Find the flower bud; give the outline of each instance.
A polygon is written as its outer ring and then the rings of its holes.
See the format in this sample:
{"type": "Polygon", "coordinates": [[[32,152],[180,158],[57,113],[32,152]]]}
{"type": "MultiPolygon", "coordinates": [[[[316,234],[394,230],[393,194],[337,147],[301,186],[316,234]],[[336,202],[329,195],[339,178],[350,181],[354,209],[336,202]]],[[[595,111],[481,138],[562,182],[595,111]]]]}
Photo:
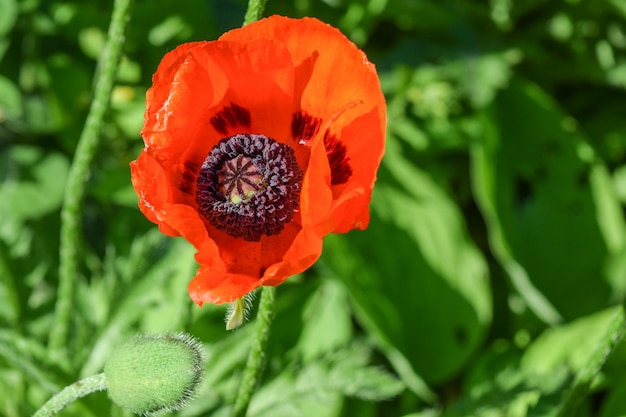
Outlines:
{"type": "Polygon", "coordinates": [[[174,333],[157,335],[136,335],[117,348],[106,362],[104,369],[109,397],[120,407],[134,413],[146,415],[168,412],[183,408],[193,396],[203,377],[203,346],[188,334],[174,333]]]}

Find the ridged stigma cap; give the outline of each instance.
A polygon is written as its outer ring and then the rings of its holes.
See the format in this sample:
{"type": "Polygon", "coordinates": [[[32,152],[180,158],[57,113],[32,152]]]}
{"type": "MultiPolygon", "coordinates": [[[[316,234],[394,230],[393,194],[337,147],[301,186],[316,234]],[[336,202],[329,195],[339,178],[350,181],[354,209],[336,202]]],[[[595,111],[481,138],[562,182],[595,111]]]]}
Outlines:
{"type": "Polygon", "coordinates": [[[146,415],[161,414],[183,408],[193,396],[203,377],[204,355],[202,345],[190,335],[179,333],[154,335],[136,335],[117,348],[107,360],[104,369],[109,397],[120,407],[133,413],[146,415]]]}

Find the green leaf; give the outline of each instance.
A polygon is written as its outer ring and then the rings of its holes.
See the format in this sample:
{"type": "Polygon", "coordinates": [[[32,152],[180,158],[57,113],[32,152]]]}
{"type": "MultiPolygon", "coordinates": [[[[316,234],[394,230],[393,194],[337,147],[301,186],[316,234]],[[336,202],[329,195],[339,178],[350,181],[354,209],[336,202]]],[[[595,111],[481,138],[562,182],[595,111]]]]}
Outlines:
{"type": "Polygon", "coordinates": [[[304,311],[302,332],[297,347],[302,354],[304,361],[323,356],[343,348],[349,344],[352,336],[352,325],[346,290],[336,282],[327,279],[308,301],[304,311]]]}
{"type": "MultiPolygon", "coordinates": [[[[502,370],[478,386],[474,387],[474,391],[451,406],[443,413],[443,417],[463,417],[467,416],[480,417],[548,417],[554,416],[559,404],[562,393],[568,381],[568,373],[563,371],[541,376],[527,374],[519,369],[508,368],[502,370]]],[[[577,416],[590,416],[586,407],[581,407],[577,416]]]]}
{"type": "Polygon", "coordinates": [[[18,88],[12,81],[0,75],[0,123],[5,122],[8,120],[14,120],[20,118],[23,112],[22,95],[18,88]]]}
{"type": "Polygon", "coordinates": [[[403,391],[405,387],[403,383],[382,369],[369,366],[369,349],[361,345],[356,344],[326,357],[307,363],[299,370],[294,364],[256,393],[250,407],[249,415],[253,417],[266,416],[338,416],[341,409],[342,396],[355,397],[370,401],[378,401],[393,398],[403,391]]]}
{"type": "Polygon", "coordinates": [[[508,83],[512,75],[511,67],[519,60],[519,52],[513,50],[502,53],[491,53],[475,56],[474,55],[460,60],[451,65],[451,69],[454,75],[459,78],[460,85],[459,88],[475,108],[482,108],[490,104],[499,90],[505,87],[508,83]]]}
{"type": "Polygon", "coordinates": [[[603,404],[599,417],[622,417],[626,416],[626,382],[622,381],[620,384],[611,390],[609,392],[606,399],[603,404]]]}
{"type": "MultiPolygon", "coordinates": [[[[546,330],[528,347],[521,360],[521,366],[529,372],[547,375],[565,367],[573,373],[580,371],[587,363],[590,357],[605,334],[612,319],[620,307],[603,310],[597,313],[580,318],[568,324],[546,330]]],[[[617,356],[612,360],[619,360],[625,357],[626,345],[618,349],[617,356]]]]}
{"type": "Polygon", "coordinates": [[[425,410],[423,411],[409,414],[402,416],[405,417],[437,417],[441,416],[441,412],[438,410],[425,410]]]}
{"type": "Polygon", "coordinates": [[[19,13],[19,9],[16,0],[0,0],[0,10],[2,10],[2,13],[0,13],[0,37],[2,37],[10,32],[16,22],[19,13]]]}
{"type": "Polygon", "coordinates": [[[118,164],[110,167],[104,168],[93,178],[90,188],[90,193],[104,204],[114,204],[134,209],[138,207],[138,197],[134,190],[130,181],[130,174],[128,164],[118,164]]]}
{"type": "Polygon", "coordinates": [[[367,357],[357,351],[346,350],[335,357],[329,367],[328,380],[327,385],[330,390],[342,392],[345,395],[371,401],[378,401],[390,399],[401,393],[405,387],[403,383],[383,369],[366,366],[367,357]]]}
{"type": "Polygon", "coordinates": [[[0,398],[0,415],[8,417],[20,417],[20,404],[24,404],[24,382],[21,374],[19,371],[12,369],[4,369],[3,365],[0,374],[0,390],[3,394],[0,398]]]}
{"type": "Polygon", "coordinates": [[[20,313],[19,295],[15,283],[15,278],[12,274],[4,254],[0,252],[0,322],[5,321],[16,326],[20,313]]]}
{"type": "Polygon", "coordinates": [[[92,59],[97,60],[104,48],[106,41],[106,34],[100,27],[89,27],[80,31],[78,37],[78,42],[84,54],[92,59]]]}
{"type": "Polygon", "coordinates": [[[468,236],[463,219],[457,207],[427,175],[404,160],[400,154],[390,149],[373,196],[371,223],[366,231],[352,233],[346,236],[328,236],[322,259],[345,284],[354,302],[358,319],[374,337],[406,384],[422,397],[433,398],[420,381],[419,375],[430,382],[443,381],[460,370],[481,342],[491,318],[491,302],[486,263],[468,236]]]}
{"type": "Polygon", "coordinates": [[[255,394],[250,404],[248,415],[252,417],[302,417],[309,416],[332,417],[339,416],[343,401],[341,394],[328,389],[326,385],[327,379],[327,370],[316,363],[308,366],[297,374],[292,370],[288,370],[269,383],[260,388],[255,394]]]}
{"type": "MultiPolygon", "coordinates": [[[[538,373],[534,370],[519,366],[523,352],[502,339],[496,341],[475,360],[472,369],[466,374],[460,395],[443,413],[443,417],[463,417],[467,416],[484,417],[549,417],[555,415],[563,394],[571,380],[572,372],[563,366],[546,373],[538,373]]],[[[578,416],[590,416],[585,405],[578,416]]]]}
{"type": "Polygon", "coordinates": [[[622,212],[622,207],[616,190],[607,168],[603,163],[598,162],[592,165],[589,175],[590,186],[596,209],[596,219],[608,251],[610,254],[614,254],[626,248],[625,242],[626,234],[626,229],[622,212]]]}
{"type": "Polygon", "coordinates": [[[193,33],[193,31],[189,24],[180,16],[176,15],[168,17],[156,26],[152,28],[148,34],[148,39],[151,44],[157,46],[161,46],[174,39],[187,38],[193,33]]]}
{"type": "Polygon", "coordinates": [[[0,193],[3,197],[0,201],[0,219],[9,217],[25,220],[38,218],[60,207],[63,196],[66,178],[69,171],[69,161],[59,153],[51,152],[45,153],[41,150],[33,147],[23,146],[15,146],[0,154],[0,158],[3,162],[0,174],[5,178],[0,185],[0,193]]]}
{"type": "Polygon", "coordinates": [[[531,84],[517,81],[498,97],[486,115],[483,140],[472,148],[472,178],[475,197],[486,221],[491,245],[499,262],[509,274],[515,287],[535,314],[547,323],[556,324],[564,318],[579,317],[607,306],[611,289],[602,273],[609,246],[614,252],[624,239],[615,236],[625,229],[616,197],[607,185],[609,178],[601,162],[596,160],[592,149],[576,129],[575,123],[565,115],[547,95],[531,84]]]}
{"type": "MultiPolygon", "coordinates": [[[[93,347],[81,370],[81,375],[85,376],[97,373],[102,367],[108,354],[123,336],[129,336],[138,324],[141,330],[152,333],[156,332],[173,331],[179,329],[189,312],[189,300],[186,290],[186,284],[192,276],[196,266],[193,255],[195,249],[183,239],[172,240],[168,251],[155,260],[154,248],[161,240],[153,238],[159,232],[155,230],[144,237],[142,244],[147,247],[137,252],[135,256],[144,257],[151,256],[153,263],[147,271],[139,268],[125,271],[132,279],[111,288],[109,293],[89,294],[89,288],[79,288],[78,307],[84,316],[91,314],[92,305],[108,301],[107,320],[93,337],[93,347]]],[[[118,272],[118,277],[123,274],[118,272]]]]}

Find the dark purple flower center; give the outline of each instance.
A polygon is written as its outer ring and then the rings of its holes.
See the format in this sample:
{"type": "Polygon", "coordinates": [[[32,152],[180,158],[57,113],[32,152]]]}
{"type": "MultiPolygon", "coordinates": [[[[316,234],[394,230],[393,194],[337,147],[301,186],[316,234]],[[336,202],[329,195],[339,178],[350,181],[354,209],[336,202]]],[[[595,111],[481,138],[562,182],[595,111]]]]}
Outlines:
{"type": "Polygon", "coordinates": [[[294,150],[289,146],[262,135],[238,134],[221,140],[208,154],[198,175],[196,197],[200,212],[214,227],[234,237],[242,237],[247,241],[259,241],[263,235],[271,236],[280,233],[298,210],[303,173],[297,163],[294,150]]]}

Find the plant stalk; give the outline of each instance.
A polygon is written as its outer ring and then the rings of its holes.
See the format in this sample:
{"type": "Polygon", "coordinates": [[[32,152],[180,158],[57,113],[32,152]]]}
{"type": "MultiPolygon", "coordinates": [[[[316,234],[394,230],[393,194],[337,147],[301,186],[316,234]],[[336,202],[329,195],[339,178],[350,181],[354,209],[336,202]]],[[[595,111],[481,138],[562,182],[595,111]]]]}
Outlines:
{"type": "Polygon", "coordinates": [[[55,314],[49,337],[49,347],[52,355],[58,356],[64,349],[68,339],[75,285],[78,278],[78,251],[81,233],[82,209],[89,170],[98,146],[103,119],[108,109],[124,41],[124,33],[130,17],[133,0],[115,0],[108,35],[108,39],[98,65],[93,100],[82,132],[78,142],[66,185],[61,213],[59,281],[55,309],[55,314]]]}
{"type": "Polygon", "coordinates": [[[260,376],[265,364],[265,351],[269,337],[271,324],[274,316],[275,300],[276,287],[263,286],[257,315],[256,330],[240,386],[239,391],[233,410],[232,417],[244,417],[260,376]]]}

